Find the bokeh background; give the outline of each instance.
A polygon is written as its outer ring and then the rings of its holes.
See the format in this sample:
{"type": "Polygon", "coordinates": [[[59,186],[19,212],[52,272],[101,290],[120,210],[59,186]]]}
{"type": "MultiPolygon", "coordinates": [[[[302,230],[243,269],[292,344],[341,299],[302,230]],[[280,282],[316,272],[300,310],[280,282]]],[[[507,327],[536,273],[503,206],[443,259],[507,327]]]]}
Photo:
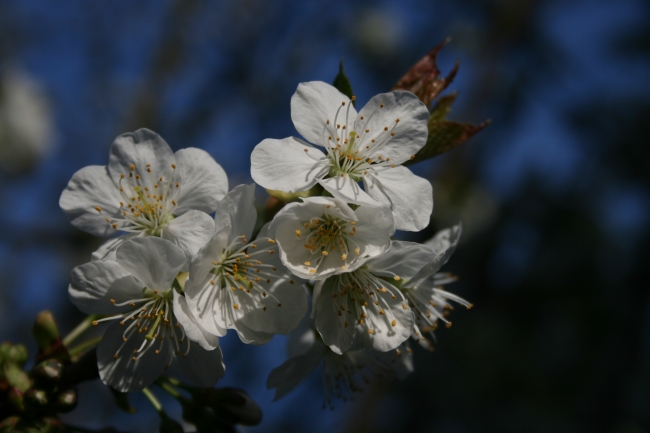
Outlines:
{"type": "MultiPolygon", "coordinates": [[[[640,0],[623,0],[291,1],[239,0],[207,2],[181,0],[112,2],[4,0],[0,2],[0,338],[31,343],[30,326],[37,311],[53,309],[65,333],[83,317],[69,302],[66,291],[70,269],[86,261],[101,241],[74,229],[58,207],[59,195],[74,172],[89,164],[106,164],[109,146],[118,134],[145,126],[159,132],[174,149],[195,145],[210,152],[229,174],[232,186],[249,181],[250,152],[261,139],[294,135],[288,103],[299,81],[333,81],[341,57],[361,105],[375,94],[388,90],[408,67],[446,36],[453,37],[438,59],[444,74],[461,58],[460,72],[450,88],[461,92],[450,118],[477,124],[490,117],[494,123],[462,146],[413,169],[433,182],[435,205],[430,228],[407,239],[421,240],[462,219],[464,239],[446,269],[462,277],[449,289],[474,302],[475,309],[452,312],[453,327],[440,330],[434,354],[415,348],[415,373],[403,382],[370,386],[354,403],[337,403],[335,411],[323,410],[320,372],[278,403],[264,387],[269,371],[283,362],[285,338],[277,337],[265,347],[244,346],[234,334],[222,339],[228,373],[221,384],[242,387],[264,408],[264,423],[245,432],[600,432],[637,433],[650,431],[650,293],[649,289],[650,147],[650,5],[640,0]]],[[[158,416],[140,395],[132,398],[140,413],[127,416],[116,409],[107,390],[97,382],[81,386],[81,405],[64,419],[73,424],[96,429],[110,424],[121,431],[156,431],[158,416]]],[[[180,410],[172,400],[163,399],[175,417],[180,410]]]]}

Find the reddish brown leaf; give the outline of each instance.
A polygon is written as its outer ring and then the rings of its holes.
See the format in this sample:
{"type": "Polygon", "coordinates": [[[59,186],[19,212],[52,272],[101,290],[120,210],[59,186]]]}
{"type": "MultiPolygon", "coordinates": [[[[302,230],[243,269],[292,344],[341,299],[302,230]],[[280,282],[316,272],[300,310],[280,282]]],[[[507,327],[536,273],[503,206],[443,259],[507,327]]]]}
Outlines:
{"type": "Polygon", "coordinates": [[[436,46],[421,59],[410,68],[403,77],[402,76],[391,90],[407,90],[412,92],[417,95],[419,99],[429,107],[431,103],[453,80],[458,70],[459,65],[459,61],[457,60],[454,67],[446,77],[440,77],[440,72],[436,64],[437,55],[444,46],[449,42],[450,38],[447,38],[436,46]]]}

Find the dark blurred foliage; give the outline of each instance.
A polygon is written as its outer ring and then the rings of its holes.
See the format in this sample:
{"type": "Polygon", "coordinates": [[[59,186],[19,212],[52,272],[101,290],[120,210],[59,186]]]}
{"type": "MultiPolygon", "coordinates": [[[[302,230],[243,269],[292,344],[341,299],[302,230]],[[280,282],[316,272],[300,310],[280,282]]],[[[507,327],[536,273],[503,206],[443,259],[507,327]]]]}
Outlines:
{"type": "MultiPolygon", "coordinates": [[[[190,146],[205,148],[225,167],[233,185],[249,181],[249,153],[261,139],[295,134],[289,115],[289,100],[299,81],[334,80],[341,56],[361,106],[374,94],[388,90],[406,69],[446,36],[453,37],[438,59],[444,75],[460,57],[460,70],[449,90],[461,90],[451,119],[477,123],[492,117],[492,125],[446,155],[412,167],[434,183],[435,208],[431,227],[420,234],[404,234],[405,239],[421,240],[462,219],[465,237],[446,268],[462,278],[449,289],[474,302],[474,310],[453,312],[453,327],[440,330],[434,354],[415,348],[415,372],[405,382],[370,386],[354,403],[339,403],[335,411],[324,411],[318,373],[281,402],[270,403],[273,394],[263,388],[269,371],[283,362],[285,337],[277,337],[264,347],[244,346],[232,334],[222,340],[227,371],[221,385],[245,388],[264,409],[264,422],[246,431],[453,432],[650,432],[650,321],[649,284],[650,152],[645,134],[650,113],[650,6],[640,0],[461,0],[453,2],[397,1],[195,1],[61,2],[6,0],[0,2],[0,202],[0,338],[29,343],[29,328],[38,310],[53,308],[65,333],[84,317],[66,299],[68,271],[87,260],[100,241],[73,229],[57,206],[59,195],[74,172],[88,164],[106,164],[109,144],[120,133],[146,126],[160,133],[174,149],[190,146]]],[[[157,415],[140,395],[131,399],[139,413],[126,416],[113,407],[109,391],[96,382],[79,387],[80,405],[64,419],[93,428],[111,424],[121,431],[151,431],[158,427],[157,415]]],[[[162,396],[171,416],[179,419],[180,407],[162,396]]]]}

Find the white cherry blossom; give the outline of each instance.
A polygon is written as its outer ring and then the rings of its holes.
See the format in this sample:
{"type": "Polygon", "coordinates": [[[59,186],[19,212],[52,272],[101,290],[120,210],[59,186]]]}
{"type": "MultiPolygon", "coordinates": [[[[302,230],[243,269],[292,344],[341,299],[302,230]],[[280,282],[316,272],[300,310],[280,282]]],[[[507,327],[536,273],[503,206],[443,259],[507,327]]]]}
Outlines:
{"type": "Polygon", "coordinates": [[[441,267],[449,260],[459,241],[462,229],[460,224],[448,229],[442,230],[433,238],[425,243],[424,247],[430,250],[426,260],[423,260],[420,268],[417,273],[410,278],[405,280],[401,286],[402,292],[407,299],[415,315],[415,324],[412,337],[422,346],[433,351],[432,341],[436,340],[433,332],[436,328],[439,319],[450,328],[451,322],[446,319],[447,312],[453,308],[448,301],[453,301],[468,308],[472,308],[472,304],[460,297],[444,290],[444,285],[454,282],[458,279],[452,275],[438,272],[441,267]],[[425,338],[428,333],[429,338],[425,338]]]}
{"type": "Polygon", "coordinates": [[[369,260],[355,271],[336,275],[317,282],[314,289],[312,314],[315,318],[316,326],[325,344],[336,353],[343,353],[351,347],[355,338],[359,336],[367,347],[371,347],[379,351],[393,350],[410,337],[415,323],[414,314],[407,300],[400,289],[404,281],[409,279],[418,273],[431,257],[431,249],[420,244],[393,240],[389,250],[384,254],[369,260]]]}
{"type": "Polygon", "coordinates": [[[330,197],[305,197],[302,202],[290,203],[279,212],[269,226],[269,234],[276,238],[280,251],[280,257],[285,266],[296,275],[306,279],[324,279],[331,275],[355,270],[366,261],[385,252],[390,247],[390,237],[394,231],[393,217],[389,208],[384,206],[374,207],[364,205],[353,211],[344,200],[330,197]]]}
{"type": "Polygon", "coordinates": [[[355,393],[362,392],[364,388],[373,378],[386,379],[404,379],[413,369],[412,351],[407,341],[394,350],[383,352],[367,349],[359,344],[342,354],[337,354],[323,344],[317,332],[313,327],[313,322],[308,322],[290,334],[288,345],[288,361],[270,372],[267,382],[267,389],[275,388],[274,401],[283,397],[309,376],[322,362],[323,366],[323,382],[326,406],[332,407],[332,397],[344,400],[353,400],[355,393]]]}
{"type": "Polygon", "coordinates": [[[188,305],[201,326],[213,335],[224,336],[227,329],[235,329],[244,343],[263,344],[269,341],[275,333],[286,334],[296,327],[307,311],[307,295],[300,279],[291,275],[280,261],[277,242],[266,234],[268,225],[263,227],[255,240],[250,240],[257,218],[254,202],[255,184],[237,186],[218,205],[215,216],[216,234],[193,258],[190,269],[190,276],[185,286],[188,305]]]}
{"type": "Polygon", "coordinates": [[[124,235],[105,242],[94,255],[93,259],[114,258],[115,249],[128,238],[143,236],[158,236],[173,242],[184,250],[188,258],[209,240],[214,230],[213,219],[207,214],[215,211],[217,203],[228,192],[228,181],[224,171],[206,151],[194,148],[183,149],[174,153],[165,141],[156,133],[147,129],[140,129],[134,132],[120,135],[111,145],[108,166],[88,166],[75,173],[60,197],[59,204],[75,227],[97,236],[124,235]]]}
{"type": "Polygon", "coordinates": [[[186,261],[185,252],[170,242],[156,237],[143,237],[127,240],[117,249],[116,260],[97,260],[77,267],[72,271],[69,293],[72,302],[82,311],[89,314],[100,314],[109,316],[93,323],[112,321],[97,348],[99,374],[103,382],[122,392],[139,391],[153,382],[176,360],[189,380],[197,386],[212,387],[224,374],[225,368],[218,339],[201,328],[190,312],[185,299],[173,286],[180,286],[177,278],[186,261]]]}
{"type": "Polygon", "coordinates": [[[429,117],[428,109],[414,94],[404,91],[396,91],[376,95],[358,113],[348,97],[324,82],[300,83],[290,102],[292,119],[297,130],[308,142],[291,136],[281,140],[267,139],[258,144],[251,155],[251,174],[255,182],[266,188],[288,192],[305,191],[318,183],[335,197],[347,202],[362,205],[385,204],[394,212],[396,230],[419,231],[428,225],[433,206],[432,188],[429,181],[415,175],[402,164],[412,158],[426,143],[428,132],[427,124],[429,117]],[[324,152],[308,143],[323,147],[324,152]],[[358,185],[363,181],[363,189],[358,185]]]}

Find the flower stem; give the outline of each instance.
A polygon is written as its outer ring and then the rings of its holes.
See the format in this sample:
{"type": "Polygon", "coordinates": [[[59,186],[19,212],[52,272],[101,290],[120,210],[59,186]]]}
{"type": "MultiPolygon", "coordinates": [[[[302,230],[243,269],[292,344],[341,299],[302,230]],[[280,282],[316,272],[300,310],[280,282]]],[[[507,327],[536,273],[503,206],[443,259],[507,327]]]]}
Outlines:
{"type": "Polygon", "coordinates": [[[161,403],[151,391],[150,389],[146,387],[141,391],[144,395],[149,401],[157,412],[161,413],[163,410],[162,404],[161,403]]]}
{"type": "Polygon", "coordinates": [[[184,397],[172,386],[168,383],[163,381],[157,381],[156,384],[173,397],[178,400],[184,399],[184,397]]]}
{"type": "Polygon", "coordinates": [[[99,336],[84,342],[68,350],[69,355],[72,357],[81,353],[88,349],[93,347],[97,345],[101,340],[103,336],[99,336]]]}
{"type": "Polygon", "coordinates": [[[73,329],[63,340],[64,346],[68,347],[72,343],[82,334],[93,325],[91,323],[101,317],[101,315],[93,314],[88,316],[73,329]]]}

